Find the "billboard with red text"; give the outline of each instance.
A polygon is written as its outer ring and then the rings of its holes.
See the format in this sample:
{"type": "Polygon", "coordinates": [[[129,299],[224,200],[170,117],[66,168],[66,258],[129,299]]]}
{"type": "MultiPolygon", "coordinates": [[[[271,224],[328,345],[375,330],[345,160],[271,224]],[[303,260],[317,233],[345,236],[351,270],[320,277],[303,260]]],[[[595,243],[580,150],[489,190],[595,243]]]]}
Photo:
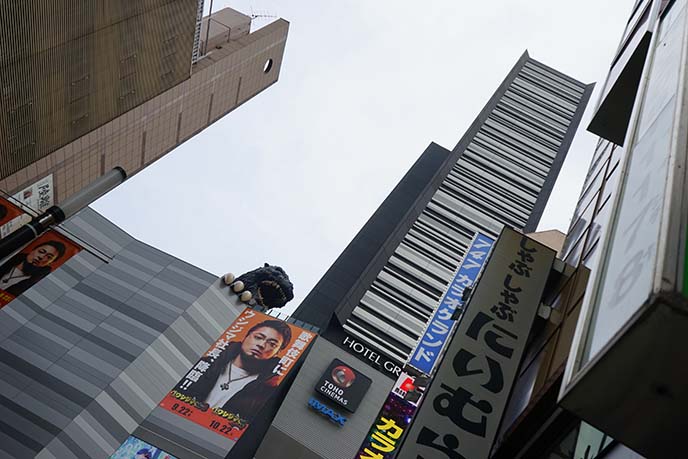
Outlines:
{"type": "Polygon", "coordinates": [[[189,371],[186,375],[162,401],[160,407],[235,441],[241,437],[265,403],[274,393],[284,378],[297,363],[316,335],[297,326],[247,308],[240,315],[189,371]]]}

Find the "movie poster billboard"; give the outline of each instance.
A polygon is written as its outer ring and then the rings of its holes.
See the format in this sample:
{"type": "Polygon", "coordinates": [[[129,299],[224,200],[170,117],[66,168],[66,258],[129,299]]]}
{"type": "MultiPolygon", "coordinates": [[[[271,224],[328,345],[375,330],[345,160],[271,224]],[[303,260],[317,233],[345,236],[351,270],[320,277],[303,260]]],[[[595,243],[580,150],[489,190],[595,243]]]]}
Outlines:
{"type": "Polygon", "coordinates": [[[110,459],[177,459],[176,457],[146,442],[135,437],[131,436],[110,456],[110,459]]]}
{"type": "Polygon", "coordinates": [[[83,249],[80,246],[54,230],[49,230],[37,238],[16,254],[5,261],[0,267],[0,309],[6,305],[18,296],[30,288],[83,249]]]}
{"type": "Polygon", "coordinates": [[[315,338],[316,334],[248,308],[240,315],[160,403],[160,407],[236,442],[244,433],[260,410],[301,357],[315,338]]]}

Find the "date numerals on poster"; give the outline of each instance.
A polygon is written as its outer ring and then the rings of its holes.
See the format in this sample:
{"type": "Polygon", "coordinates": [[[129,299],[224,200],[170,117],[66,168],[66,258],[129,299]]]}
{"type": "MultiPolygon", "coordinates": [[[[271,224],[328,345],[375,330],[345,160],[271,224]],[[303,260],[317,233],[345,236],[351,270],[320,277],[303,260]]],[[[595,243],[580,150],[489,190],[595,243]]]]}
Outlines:
{"type": "Polygon", "coordinates": [[[209,425],[210,429],[215,430],[223,434],[228,434],[232,430],[232,426],[218,422],[213,420],[214,421],[211,421],[209,425]]]}
{"type": "Polygon", "coordinates": [[[193,410],[177,403],[175,403],[171,406],[171,410],[174,411],[183,416],[190,416],[193,414],[193,410]]]}

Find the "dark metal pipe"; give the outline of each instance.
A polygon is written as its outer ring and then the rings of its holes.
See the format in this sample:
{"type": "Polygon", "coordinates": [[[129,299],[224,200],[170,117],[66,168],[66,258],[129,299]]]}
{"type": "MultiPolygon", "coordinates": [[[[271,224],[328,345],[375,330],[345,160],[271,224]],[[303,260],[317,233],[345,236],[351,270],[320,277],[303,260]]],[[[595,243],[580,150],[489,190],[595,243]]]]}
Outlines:
{"type": "Polygon", "coordinates": [[[126,179],[126,172],[120,167],[116,167],[75,194],[66,199],[58,206],[52,206],[44,213],[32,219],[32,221],[0,240],[0,260],[4,259],[29,243],[51,227],[62,222],[121,183],[126,179]]]}

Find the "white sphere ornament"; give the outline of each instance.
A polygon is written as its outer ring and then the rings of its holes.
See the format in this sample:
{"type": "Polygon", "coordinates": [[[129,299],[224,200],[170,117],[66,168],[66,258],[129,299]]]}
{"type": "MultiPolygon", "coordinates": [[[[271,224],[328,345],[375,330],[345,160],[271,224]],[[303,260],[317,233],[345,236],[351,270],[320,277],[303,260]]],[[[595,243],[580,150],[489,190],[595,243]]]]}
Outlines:
{"type": "Polygon", "coordinates": [[[240,291],[244,290],[244,284],[242,281],[238,281],[234,283],[233,283],[231,287],[234,292],[237,293],[242,292],[240,291]]]}
{"type": "Polygon", "coordinates": [[[228,273],[223,276],[224,283],[227,285],[230,285],[235,279],[235,275],[232,273],[228,273]]]}
{"type": "Polygon", "coordinates": [[[251,300],[252,296],[252,294],[249,290],[242,292],[240,296],[240,300],[243,302],[247,302],[251,300]]]}

